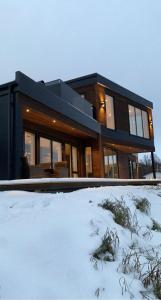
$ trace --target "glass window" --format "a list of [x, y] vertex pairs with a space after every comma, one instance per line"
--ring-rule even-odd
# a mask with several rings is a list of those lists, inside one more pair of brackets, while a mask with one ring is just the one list
[[130, 129], [130, 133], [136, 135], [136, 125], [135, 112], [135, 108], [133, 106], [129, 105], [128, 107], [129, 113], [129, 117]]
[[73, 176], [72, 175], [72, 167], [71, 152], [71, 145], [69, 144], [65, 144], [65, 154], [68, 168], [69, 172], [69, 177]]
[[114, 111], [113, 97], [112, 97], [108, 95], [105, 96], [106, 110], [106, 124], [107, 128], [111, 129], [115, 129]]
[[128, 105], [129, 114], [130, 132], [130, 133], [141, 137], [148, 138], [149, 138], [149, 129], [148, 114], [147, 112], [130, 105]]
[[86, 176], [90, 176], [91, 173], [92, 175], [92, 152], [91, 147], [86, 147], [85, 150], [85, 155], [86, 169]]
[[48, 139], [40, 137], [40, 163], [50, 163], [51, 161], [51, 141]]
[[62, 147], [61, 143], [54, 141], [52, 143], [52, 157], [53, 165], [55, 162], [59, 162], [62, 161]]
[[25, 130], [25, 155], [27, 158], [29, 165], [35, 165], [35, 135], [33, 133], [27, 132]]
[[146, 111], [142, 111], [143, 126], [144, 136], [144, 138], [149, 138], [149, 128], [148, 117], [148, 113]]
[[77, 158], [77, 148], [72, 146], [72, 170], [73, 172], [77, 172], [78, 171]]
[[142, 114], [140, 109], [136, 108], [135, 109], [136, 117], [136, 121], [137, 135], [141, 137], [143, 137], [143, 131], [142, 118]]
[[117, 156], [116, 152], [112, 151], [111, 149], [105, 148], [104, 149], [104, 163], [105, 173], [105, 177], [110, 178], [118, 178], [118, 171], [117, 160]]

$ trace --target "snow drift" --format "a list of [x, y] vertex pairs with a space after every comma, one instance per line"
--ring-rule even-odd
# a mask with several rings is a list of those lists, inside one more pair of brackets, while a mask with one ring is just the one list
[[[153, 281], [144, 282], [150, 265], [148, 256], [160, 263], [160, 254], [161, 234], [159, 224], [161, 220], [161, 187], [107, 187], [86, 189], [70, 193], [46, 194], [13, 191], [0, 193], [0, 298], [38, 299], [85, 298], [127, 299], [134, 298], [141, 299], [145, 296], [155, 298]], [[120, 225], [113, 209], [106, 209], [102, 205], [106, 202], [111, 203], [121, 202], [129, 214], [129, 226]], [[100, 250], [105, 239], [111, 242], [113, 254], [111, 257], [110, 249]], [[146, 199], [147, 207], [139, 207], [141, 199]], [[114, 240], [108, 238], [110, 234], [117, 238], [117, 245], [112, 244]], [[160, 265], [158, 265], [157, 276], [160, 276]], [[152, 279], [156, 281], [157, 277]]]

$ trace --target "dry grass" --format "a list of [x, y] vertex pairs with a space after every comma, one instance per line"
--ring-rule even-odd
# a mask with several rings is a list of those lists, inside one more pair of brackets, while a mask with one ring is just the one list
[[102, 239], [101, 244], [93, 253], [92, 255], [94, 259], [106, 261], [114, 261], [116, 257], [116, 254], [119, 243], [119, 239], [117, 233], [118, 232], [115, 232], [107, 230]]
[[136, 209], [140, 210], [141, 212], [147, 214], [147, 216], [150, 212], [150, 208], [151, 206], [149, 201], [147, 200], [149, 199], [143, 198], [133, 198], [133, 200], [135, 203]]
[[108, 210], [112, 212], [114, 216], [114, 221], [118, 224], [125, 228], [132, 229], [132, 218], [130, 210], [125, 204], [124, 200], [123, 199], [121, 200], [111, 201], [108, 199], [107, 199], [101, 204], [98, 205], [102, 207], [102, 208]]

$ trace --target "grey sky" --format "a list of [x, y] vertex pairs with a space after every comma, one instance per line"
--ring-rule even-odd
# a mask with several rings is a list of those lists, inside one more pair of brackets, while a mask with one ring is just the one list
[[0, 0], [0, 83], [13, 80], [15, 71], [20, 70], [37, 81], [41, 79], [47, 81], [60, 78], [65, 80], [95, 72], [99, 73], [119, 84], [153, 101], [154, 105], [153, 117], [154, 121], [156, 153], [161, 157], [161, 107], [160, 103], [161, 99], [161, 0], [44, 0]]

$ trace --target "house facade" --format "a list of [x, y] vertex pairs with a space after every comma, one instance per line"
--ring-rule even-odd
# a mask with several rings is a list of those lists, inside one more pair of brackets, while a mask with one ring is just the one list
[[[151, 152], [152, 160], [153, 164], [153, 153], [155, 150], [152, 117], [152, 110], [153, 106], [151, 102], [131, 92], [96, 73], [67, 81], [57, 80], [46, 83], [42, 81], [36, 82], [21, 72], [16, 72], [15, 80], [0, 86], [0, 117], [1, 121], [0, 132], [0, 179], [38, 178], [41, 177], [95, 177], [118, 178], [139, 178], [139, 174], [138, 153]], [[155, 177], [155, 171], [153, 167], [153, 172]]]

